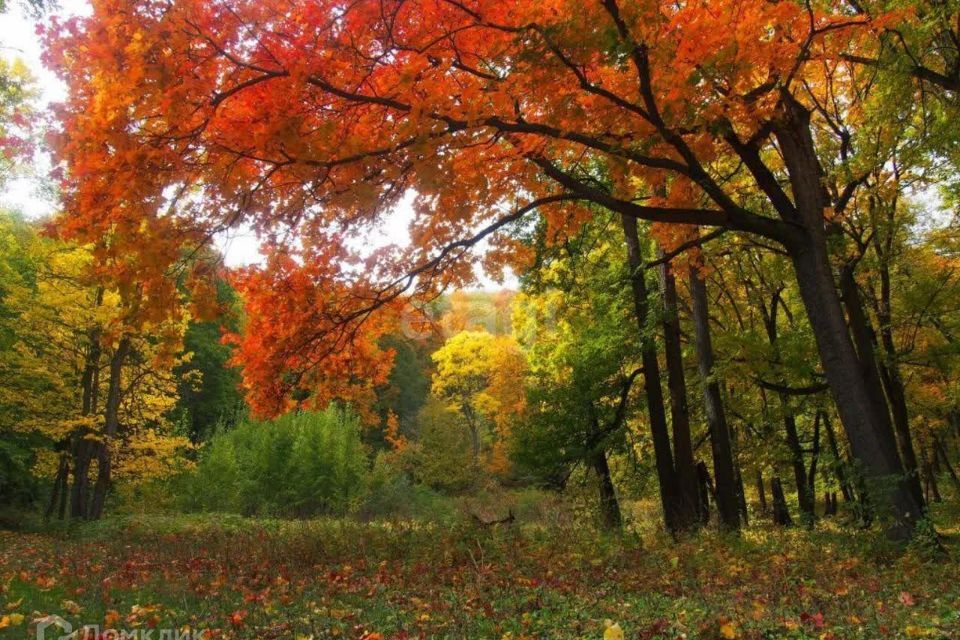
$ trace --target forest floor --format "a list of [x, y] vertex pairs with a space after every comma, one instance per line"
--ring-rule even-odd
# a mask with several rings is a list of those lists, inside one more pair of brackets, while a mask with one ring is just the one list
[[960, 518], [940, 512], [936, 517], [948, 554], [933, 557], [921, 548], [891, 549], [877, 532], [852, 531], [824, 521], [813, 531], [753, 526], [736, 537], [708, 531], [676, 543], [660, 535], [599, 536], [588, 527], [494, 526], [360, 523], [348, 520], [275, 521], [242, 519], [235, 516], [142, 516], [112, 519], [79, 527], [38, 533], [0, 532], [0, 638], [34, 638], [45, 616], [60, 615], [76, 629], [85, 624], [137, 632], [136, 638], [168, 638], [170, 631], [204, 630], [204, 638], [333, 638], [378, 640], [412, 638], [627, 638], [745, 638], [960, 638]]

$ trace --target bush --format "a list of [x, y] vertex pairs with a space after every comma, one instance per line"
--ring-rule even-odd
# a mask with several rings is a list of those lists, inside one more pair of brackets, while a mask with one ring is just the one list
[[401, 469], [403, 452], [381, 452], [375, 460], [370, 478], [368, 498], [360, 509], [360, 516], [368, 520], [392, 519], [397, 520], [421, 520], [427, 522], [448, 524], [455, 519], [456, 513], [452, 500], [423, 485], [413, 484], [409, 475]]
[[332, 405], [327, 411], [292, 414], [267, 422], [245, 422], [234, 430], [214, 436], [201, 456], [196, 472], [179, 480], [185, 508], [194, 510], [235, 512], [245, 515], [305, 516], [325, 514], [343, 515], [355, 510], [363, 499], [368, 488], [369, 462], [360, 439], [359, 422], [354, 414]]
[[419, 439], [411, 453], [414, 477], [419, 482], [437, 490], [452, 492], [460, 491], [470, 486], [476, 478], [476, 467], [473, 458], [469, 433], [457, 413], [452, 411], [436, 398], [430, 398], [418, 414], [417, 422], [419, 431]]

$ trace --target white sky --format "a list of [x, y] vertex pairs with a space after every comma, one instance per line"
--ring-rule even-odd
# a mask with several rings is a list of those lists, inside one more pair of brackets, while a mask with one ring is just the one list
[[[0, 56], [7, 59], [19, 58], [25, 62], [36, 78], [40, 91], [40, 106], [45, 107], [66, 97], [66, 89], [53, 73], [41, 64], [42, 43], [36, 33], [36, 21], [24, 13], [17, 0], [9, 2], [8, 11], [0, 15]], [[44, 154], [37, 154], [32, 167], [26, 167], [0, 190], [0, 205], [18, 210], [28, 217], [37, 218], [52, 214], [57, 208], [56, 198], [43, 188], [46, 184], [43, 177], [49, 169], [49, 158]], [[239, 266], [259, 262], [262, 257], [259, 253], [256, 235], [247, 227], [226, 232], [217, 238], [217, 244], [224, 255], [228, 266]], [[407, 196], [386, 220], [382, 228], [369, 235], [365, 243], [372, 247], [383, 246], [390, 243], [405, 244], [409, 242], [408, 226], [413, 217], [411, 205], [412, 196]], [[58, 0], [54, 14], [63, 17], [88, 14], [90, 10], [86, 0]], [[483, 289], [496, 290], [505, 287], [516, 288], [518, 283], [511, 275], [503, 285], [491, 280], [478, 271], [480, 283]]]

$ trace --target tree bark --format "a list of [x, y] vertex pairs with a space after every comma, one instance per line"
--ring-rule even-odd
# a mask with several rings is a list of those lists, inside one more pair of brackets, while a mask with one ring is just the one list
[[[677, 508], [680, 527], [687, 529], [696, 526], [699, 520], [699, 494], [697, 482], [696, 464], [694, 460], [682, 350], [675, 278], [667, 262], [659, 266], [659, 280], [664, 309], [663, 318], [664, 347], [666, 364], [672, 426], [674, 460], [679, 491], [680, 503]], [[659, 254], [663, 257], [662, 249]]]
[[800, 292], [832, 394], [854, 455], [861, 463], [876, 499], [870, 504], [885, 506], [894, 520], [887, 534], [894, 539], [905, 541], [912, 536], [916, 523], [922, 514], [922, 506], [906, 481], [892, 428], [876, 415], [875, 404], [860, 361], [852, 343], [831, 270], [824, 224], [824, 212], [832, 203], [826, 191], [810, 128], [810, 112], [792, 96], [783, 92], [781, 118], [775, 123], [774, 131], [787, 167], [796, 213], [794, 221], [799, 223], [798, 231], [786, 244]]
[[792, 521], [782, 487], [781, 479], [775, 475], [771, 481], [771, 489], [773, 504], [773, 523], [779, 526], [792, 526]]
[[627, 250], [627, 257], [635, 310], [642, 341], [641, 355], [644, 372], [644, 386], [654, 450], [655, 462], [659, 483], [660, 496], [665, 524], [669, 531], [676, 532], [682, 529], [682, 519], [678, 511], [680, 492], [671, 449], [670, 437], [668, 429], [655, 341], [650, 338], [648, 330], [649, 318], [649, 298], [636, 219], [623, 215], [621, 219]]
[[[892, 388], [893, 382], [887, 377], [882, 376], [874, 347], [876, 340], [875, 334], [866, 315], [852, 268], [848, 265], [840, 270], [840, 287], [853, 339], [861, 364], [861, 368], [873, 402], [873, 409], [876, 420], [886, 430], [891, 430], [895, 433], [901, 461], [906, 475], [904, 481], [918, 503], [924, 507], [923, 493], [920, 481], [917, 459], [910, 432], [905, 400], [902, 396], [902, 406], [900, 411], [894, 411], [900, 418], [891, 422], [890, 411], [886, 398], [888, 393], [896, 394], [897, 390]], [[890, 396], [891, 404], [897, 406], [896, 399]]]
[[59, 517], [62, 520], [64, 516], [65, 502], [69, 472], [69, 455], [65, 452], [61, 452], [59, 457], [58, 470], [54, 480], [51, 496], [47, 507], [44, 514], [44, 520], [47, 522], [60, 504]]
[[615, 488], [610, 471], [606, 452], [600, 447], [593, 456], [592, 463], [594, 470], [597, 475], [600, 503], [601, 521], [604, 528], [610, 531], [620, 530], [622, 526], [622, 516]]
[[98, 475], [89, 514], [89, 519], [99, 519], [102, 515], [108, 489], [111, 483], [111, 458], [110, 447], [117, 434], [119, 426], [119, 411], [122, 389], [122, 371], [131, 346], [129, 337], [125, 336], [119, 340], [118, 346], [111, 359], [110, 364], [108, 390], [104, 418], [104, 431], [102, 440], [98, 444], [97, 452], [98, 466]]
[[766, 513], [768, 509], [766, 494], [762, 472], [758, 469], [756, 475], [756, 490], [758, 495], [759, 505], [761, 513]]
[[796, 425], [795, 417], [789, 406], [789, 401], [784, 394], [780, 394], [780, 400], [784, 413], [783, 419], [786, 436], [786, 441], [791, 454], [791, 465], [793, 470], [798, 497], [798, 502], [803, 519], [807, 520], [807, 524], [812, 524], [815, 517], [815, 508], [808, 490], [806, 467]]
[[722, 524], [731, 529], [738, 529], [740, 525], [736, 478], [729, 431], [723, 406], [719, 385], [713, 377], [714, 360], [710, 332], [708, 302], [705, 283], [697, 268], [692, 265], [689, 270], [689, 277], [699, 370], [703, 388], [705, 409], [712, 448], [717, 506]]

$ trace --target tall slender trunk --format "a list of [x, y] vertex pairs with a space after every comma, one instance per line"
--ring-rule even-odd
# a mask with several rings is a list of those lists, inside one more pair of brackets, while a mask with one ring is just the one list
[[822, 412], [818, 411], [815, 415], [814, 422], [814, 428], [811, 452], [810, 464], [807, 475], [806, 488], [806, 492], [811, 505], [811, 518], [815, 517], [816, 487], [816, 474], [819, 461], [821, 446], [821, 426]]
[[791, 453], [791, 465], [793, 469], [798, 498], [798, 503], [806, 524], [812, 524], [815, 516], [815, 507], [813, 499], [808, 490], [806, 467], [803, 456], [803, 452], [798, 433], [795, 416], [789, 405], [789, 401], [784, 394], [780, 394], [780, 399], [784, 414], [783, 418], [786, 435], [786, 441]]
[[699, 369], [703, 388], [705, 409], [712, 447], [718, 511], [723, 525], [732, 529], [738, 529], [740, 524], [736, 479], [729, 431], [723, 407], [719, 384], [714, 378], [714, 359], [710, 331], [708, 301], [705, 283], [698, 269], [692, 265], [689, 269], [689, 284], [692, 302], [692, 309]]
[[129, 337], [125, 336], [119, 340], [118, 346], [111, 359], [110, 366], [107, 398], [105, 407], [103, 439], [98, 444], [97, 454], [98, 464], [98, 475], [89, 514], [90, 519], [99, 519], [102, 515], [107, 493], [111, 482], [111, 471], [112, 464], [110, 448], [119, 428], [119, 409], [121, 398], [122, 371], [131, 346]]
[[649, 335], [649, 298], [637, 224], [634, 218], [624, 215], [621, 219], [626, 245], [633, 299], [637, 320], [642, 339], [641, 357], [644, 370], [644, 386], [654, 450], [655, 461], [665, 524], [668, 530], [675, 532], [682, 529], [681, 518], [677, 510], [680, 499], [680, 489], [674, 465], [668, 429], [655, 341]]
[[680, 327], [677, 299], [676, 281], [668, 263], [659, 266], [659, 281], [663, 304], [663, 322], [664, 346], [671, 414], [674, 460], [679, 490], [680, 503], [677, 508], [680, 527], [685, 528], [696, 526], [699, 520], [699, 494], [696, 467], [693, 452], [688, 402], [682, 353]]
[[930, 457], [925, 449], [921, 447], [921, 454], [923, 465], [924, 479], [927, 490], [928, 500], [938, 503], [942, 501], [942, 497], [940, 493], [939, 487]]

